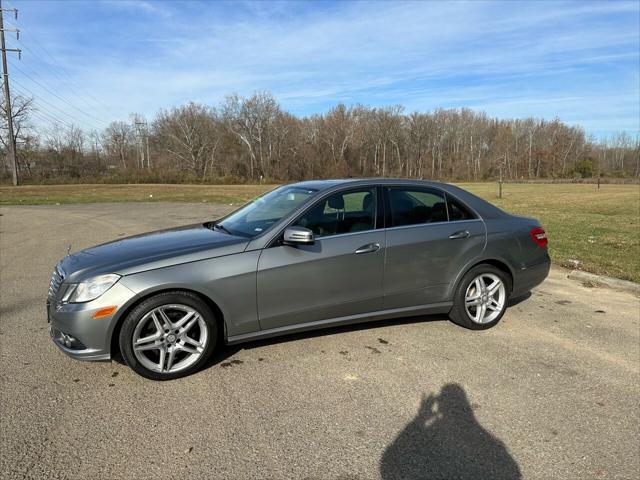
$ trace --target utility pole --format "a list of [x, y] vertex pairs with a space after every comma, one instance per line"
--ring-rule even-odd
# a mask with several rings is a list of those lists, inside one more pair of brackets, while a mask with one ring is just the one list
[[138, 166], [140, 169], [144, 169], [144, 152], [143, 143], [142, 128], [143, 122], [139, 121], [135, 121], [134, 124], [135, 128], [136, 144], [138, 152]]
[[[5, 43], [5, 32], [3, 15], [4, 11], [12, 11], [17, 20], [18, 9], [8, 9], [6, 10], [2, 8], [2, 1], [0, 0], [0, 44], [2, 55], [3, 79], [5, 102], [5, 111], [7, 120], [8, 130], [7, 152], [9, 161], [12, 168], [13, 185], [18, 186], [18, 170], [16, 154], [16, 147], [14, 135], [13, 124], [8, 76], [8, 71], [6, 55], [7, 51], [17, 52], [21, 56], [21, 49], [7, 49]], [[17, 36], [19, 35], [19, 30], [11, 30], [16, 32]]]
[[145, 122], [145, 141], [146, 147], [147, 165], [147, 169], [150, 170], [151, 168], [150, 156], [149, 151], [149, 136], [148, 127], [146, 121]]
[[503, 167], [504, 159], [506, 158], [506, 154], [502, 159], [499, 164], [499, 198], [502, 199], [503, 177]]
[[146, 152], [146, 168], [150, 169], [151, 167], [149, 151], [149, 142], [148, 125], [146, 120], [141, 120], [137, 119], [134, 123], [135, 124], [139, 143], [138, 145], [141, 158], [141, 167], [145, 169], [145, 150]]

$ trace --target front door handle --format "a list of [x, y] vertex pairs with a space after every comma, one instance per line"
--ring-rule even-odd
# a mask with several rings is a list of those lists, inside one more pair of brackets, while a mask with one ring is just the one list
[[362, 246], [355, 250], [355, 254], [360, 254], [371, 253], [376, 251], [380, 249], [380, 244], [378, 243], [372, 243]]
[[467, 238], [470, 236], [470, 232], [465, 230], [463, 231], [459, 231], [454, 233], [449, 236], [449, 239], [456, 239]]

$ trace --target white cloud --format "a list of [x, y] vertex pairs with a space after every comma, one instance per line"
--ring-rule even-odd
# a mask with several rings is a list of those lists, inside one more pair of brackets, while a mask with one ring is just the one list
[[60, 42], [77, 49], [76, 57], [63, 57], [79, 82], [98, 95], [124, 120], [132, 110], [151, 115], [158, 109], [191, 100], [215, 103], [231, 92], [249, 94], [257, 90], [271, 90], [289, 108], [300, 114], [323, 109], [337, 101], [377, 104], [402, 103], [410, 110], [450, 106], [485, 108], [494, 116], [559, 116], [568, 121], [581, 122], [592, 131], [616, 129], [639, 130], [638, 46], [640, 35], [636, 21], [640, 6], [634, 2], [444, 2], [303, 4], [299, 3], [218, 3], [110, 2], [104, 5], [127, 16], [136, 10], [146, 17], [124, 21], [114, 42], [98, 41], [91, 22], [84, 26], [85, 46], [63, 33]]

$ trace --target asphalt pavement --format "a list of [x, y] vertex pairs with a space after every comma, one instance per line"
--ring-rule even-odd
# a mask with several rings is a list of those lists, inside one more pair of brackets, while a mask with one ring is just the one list
[[73, 250], [136, 233], [215, 218], [233, 207], [207, 204], [121, 204], [0, 207], [0, 478], [75, 479], [192, 479], [424, 479], [444, 478], [503, 479], [640, 479], [640, 299], [634, 295], [602, 288], [590, 288], [567, 278], [565, 270], [553, 269], [548, 280], [509, 310], [497, 328], [475, 333], [454, 325], [441, 316], [402, 319], [334, 329], [224, 348], [206, 369], [181, 381], [153, 382], [137, 376], [120, 362], [88, 363], [72, 360], [57, 350], [48, 337], [44, 303], [52, 268], [71, 243]]

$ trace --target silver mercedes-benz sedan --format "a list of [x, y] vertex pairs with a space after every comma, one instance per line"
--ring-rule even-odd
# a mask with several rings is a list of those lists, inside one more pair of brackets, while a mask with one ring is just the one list
[[85, 360], [109, 360], [118, 350], [128, 365], [142, 376], [158, 380], [174, 379], [198, 371], [221, 343], [231, 344], [319, 328], [380, 319], [427, 314], [447, 314], [455, 323], [470, 329], [487, 329], [497, 324], [505, 312], [509, 299], [523, 295], [547, 278], [550, 265], [545, 231], [537, 220], [508, 214], [465, 190], [444, 183], [390, 179], [305, 181], [276, 188], [219, 220], [129, 237], [66, 255], [54, 269], [48, 294], [47, 308], [51, 337], [57, 346], [72, 357]]

